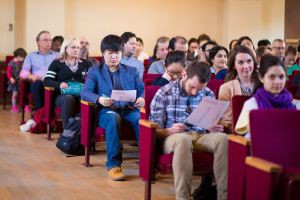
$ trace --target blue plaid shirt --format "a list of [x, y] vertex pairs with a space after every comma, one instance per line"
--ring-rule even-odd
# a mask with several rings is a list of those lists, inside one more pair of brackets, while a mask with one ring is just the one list
[[187, 123], [186, 120], [190, 114], [189, 110], [193, 111], [196, 108], [203, 98], [208, 96], [215, 98], [213, 91], [206, 87], [198, 92], [198, 94], [194, 96], [188, 96], [183, 90], [180, 86], [180, 81], [169, 82], [170, 83], [160, 88], [155, 95], [151, 103], [150, 108], [151, 112], [150, 113], [149, 120], [158, 124], [160, 128], [168, 128], [172, 127], [173, 123], [184, 123], [187, 127], [188, 131], [193, 131], [204, 132], [205, 129]]

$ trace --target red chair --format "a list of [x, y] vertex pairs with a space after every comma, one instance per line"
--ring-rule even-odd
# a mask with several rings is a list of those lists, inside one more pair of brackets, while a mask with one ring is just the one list
[[[245, 158], [250, 155], [250, 141], [241, 136], [237, 135], [235, 133], [228, 135], [228, 200], [244, 200], [245, 191], [246, 171]], [[232, 118], [233, 128], [236, 124], [245, 101], [247, 101], [251, 96], [247, 96], [237, 95], [232, 97]]]
[[247, 167], [246, 172], [246, 199], [250, 200], [265, 199], [263, 200], [280, 199], [288, 200], [293, 199], [299, 199], [300, 195], [300, 147], [299, 143], [300, 139], [299, 128], [300, 111], [290, 110], [255, 110], [250, 112], [251, 153], [251, 157], [247, 157], [246, 162]]
[[144, 73], [146, 74], [147, 73], [151, 63], [148, 59], [145, 59], [143, 63], [144, 65]]
[[156, 79], [156, 78], [161, 76], [161, 74], [144, 74], [143, 77], [143, 82], [145, 82], [145, 80], [152, 80]]
[[296, 70], [292, 72], [292, 75], [299, 75], [300, 74], [300, 70]]
[[[98, 106], [93, 103], [82, 100], [81, 101], [81, 143], [85, 148], [85, 160], [84, 165], [87, 167], [91, 167], [94, 165], [90, 164], [90, 151], [93, 143], [96, 142], [104, 142], [105, 140], [105, 129], [96, 126], [98, 117], [98, 113], [99, 109]], [[120, 140], [136, 140], [135, 134], [133, 130], [129, 127], [127, 126], [123, 126], [122, 131], [122, 133], [120, 137]]]
[[20, 80], [20, 87], [19, 92], [20, 90], [19, 97], [19, 102], [21, 110], [21, 124], [25, 123], [25, 107], [26, 103], [30, 103], [33, 104], [32, 95], [30, 92], [30, 86], [31, 82], [26, 80]]
[[287, 86], [287, 90], [292, 94], [294, 99], [300, 100], [300, 86], [289, 86], [288, 88]]
[[7, 82], [8, 80], [6, 74], [6, 70], [9, 63], [14, 57], [11, 55], [7, 55], [9, 56], [6, 56], [4, 69], [0, 71], [2, 72], [1, 73], [0, 77], [1, 76], [0, 80], [1, 90], [3, 102], [3, 109], [7, 108], [6, 107], [6, 102], [7, 86]]
[[[145, 119], [141, 119], [140, 122], [140, 167], [139, 174], [145, 183], [145, 199], [150, 200], [151, 198], [151, 183], [153, 179], [154, 169], [157, 169], [163, 174], [172, 172], [172, 162], [173, 154], [161, 154], [157, 151], [159, 148], [156, 144], [156, 128], [158, 128], [158, 125], [149, 121]], [[193, 155], [194, 171], [196, 171], [200, 174], [212, 174], [213, 158], [213, 154], [206, 152], [194, 152]], [[148, 118], [150, 111], [150, 104], [153, 97], [158, 89], [158, 86], [149, 86], [145, 88], [145, 108], [146, 112], [145, 116]]]
[[220, 87], [224, 82], [224, 80], [210, 79], [207, 85], [207, 87], [211, 89], [214, 93], [216, 97], [217, 99], [218, 97]]

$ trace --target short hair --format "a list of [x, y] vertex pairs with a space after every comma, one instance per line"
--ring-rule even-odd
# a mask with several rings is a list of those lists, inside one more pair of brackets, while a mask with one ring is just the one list
[[[260, 66], [258, 70], [258, 73], [261, 78], [263, 78], [270, 68], [274, 66], [278, 66], [282, 67], [285, 73], [286, 73], [285, 65], [284, 64], [282, 60], [278, 57], [270, 54], [267, 54], [262, 57], [260, 62]], [[263, 85], [258, 78], [255, 83], [255, 87], [254, 91], [255, 91]]]
[[234, 48], [229, 56], [227, 64], [228, 68], [228, 70], [227, 74], [225, 78], [225, 82], [233, 80], [238, 76], [237, 71], [235, 67], [235, 63], [237, 54], [242, 53], [244, 53], [250, 55], [252, 59], [254, 64], [254, 68], [251, 77], [254, 82], [257, 78], [257, 64], [256, 59], [251, 49], [247, 47], [239, 45], [238, 46]]
[[253, 42], [249, 36], [243, 36], [239, 38], [237, 42], [238, 45], [241, 45], [244, 40], [249, 40], [252, 44], [254, 49], [254, 45]]
[[173, 50], [175, 51], [170, 51], [167, 55], [165, 61], [165, 63], [166, 67], [167, 67], [172, 64], [175, 63], [180, 63], [184, 68], [186, 65], [186, 57], [184, 52], [183, 51]]
[[276, 39], [274, 39], [272, 43], [273, 46], [275, 42], [284, 43], [284, 41], [282, 39], [278, 38]]
[[263, 40], [259, 40], [257, 44], [258, 47], [263, 46], [271, 45], [271, 42], [267, 39], [261, 39]]
[[170, 38], [165, 36], [163, 36], [159, 37], [156, 41], [156, 44], [161, 43], [169, 42]]
[[191, 38], [188, 42], [188, 46], [189, 46], [193, 43], [198, 43], [198, 40], [195, 38]]
[[124, 42], [123, 41], [119, 36], [110, 34], [110, 35], [105, 36], [101, 42], [101, 43], [100, 47], [102, 55], [106, 50], [118, 52], [119, 51], [123, 51], [124, 46]]
[[123, 41], [124, 44], [128, 42], [129, 39], [134, 37], [135, 39], [136, 37], [136, 35], [134, 33], [130, 32], [125, 32], [120, 36], [122, 41]]
[[266, 49], [270, 49], [271, 51], [271, 48], [267, 48], [266, 46], [260, 46], [256, 49], [255, 53], [256, 52], [257, 59], [258, 57], [261, 58], [264, 54]]
[[27, 54], [27, 52], [22, 48], [18, 48], [13, 52], [13, 56], [16, 57], [21, 56], [19, 57], [25, 58]]
[[60, 36], [56, 36], [54, 38], [53, 36], [52, 43], [56, 41], [60, 41], [58, 42], [63, 43], [64, 39], [64, 37], [59, 35]]
[[172, 37], [169, 41], [168, 49], [175, 50], [176, 37]]
[[38, 42], [40, 38], [41, 35], [45, 33], [50, 34], [50, 32], [46, 30], [42, 30], [44, 31], [39, 32], [37, 36], [36, 37], [36, 42]]
[[203, 44], [201, 48], [204, 53], [205, 50], [207, 45], [215, 45], [213, 46], [219, 45], [214, 41], [211, 40]]
[[195, 61], [191, 63], [186, 70], [187, 78], [190, 79], [194, 77], [195, 76], [197, 76], [200, 83], [207, 83], [209, 81], [211, 73], [210, 68], [210, 66], [208, 64], [204, 62]]
[[288, 56], [286, 55], [291, 54], [295, 56], [297, 55], [297, 51], [296, 47], [289, 45], [286, 50], [285, 52], [285, 56]]
[[144, 45], [143, 40], [141, 38], [137, 37], [136, 39], [138, 43], [139, 42], [143, 45]]
[[198, 38], [198, 43], [200, 43], [200, 42], [205, 40], [209, 41], [212, 39], [206, 34], [200, 34]]
[[78, 47], [79, 45], [80, 44], [78, 39], [73, 37], [74, 38], [71, 38], [65, 39], [63, 43], [62, 44], [60, 51], [60, 55], [62, 59], [66, 59], [67, 58], [67, 54], [66, 49], [68, 47], [72, 44], [74, 43], [78, 43]]
[[210, 48], [209, 54], [209, 58], [208, 61], [211, 66], [213, 65], [212, 60], [213, 59], [214, 59], [217, 54], [220, 50], [224, 50], [226, 52], [226, 56], [228, 56], [228, 50], [223, 46], [216, 45], [218, 46], [214, 46], [211, 50]]
[[120, 37], [116, 35], [111, 34], [106, 36], [105, 36], [101, 42], [100, 47], [102, 55], [106, 50], [108, 50], [117, 52], [119, 51], [123, 51], [124, 46], [124, 42], [123, 41]]

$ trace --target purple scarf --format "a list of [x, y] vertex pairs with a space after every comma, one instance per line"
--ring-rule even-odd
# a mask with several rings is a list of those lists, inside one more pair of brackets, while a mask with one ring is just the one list
[[254, 93], [254, 97], [258, 105], [259, 109], [271, 109], [275, 108], [282, 109], [296, 109], [296, 107], [292, 104], [292, 100], [293, 98], [291, 94], [285, 89], [284, 89], [276, 96], [273, 95], [268, 92], [263, 88], [265, 87], [261, 87], [257, 89], [255, 95]]

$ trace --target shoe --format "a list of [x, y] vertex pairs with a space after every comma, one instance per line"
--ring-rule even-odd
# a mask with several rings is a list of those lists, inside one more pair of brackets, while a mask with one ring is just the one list
[[26, 123], [20, 126], [20, 131], [25, 132], [29, 131], [31, 127], [35, 126], [36, 124], [36, 123], [33, 119], [29, 119]]
[[114, 167], [110, 169], [109, 169], [108, 173], [111, 179], [115, 181], [120, 181], [125, 180], [125, 176], [122, 171], [122, 168], [120, 167]]
[[216, 186], [212, 186], [213, 178], [212, 176], [201, 176], [202, 180], [198, 188], [195, 189], [193, 193], [193, 199], [196, 200], [217, 200], [217, 193]]
[[18, 106], [14, 105], [16, 106], [12, 106], [11, 111], [11, 112], [16, 113], [20, 112], [19, 111]]
[[27, 104], [24, 109], [25, 113], [31, 113], [31, 110], [29, 106]]

